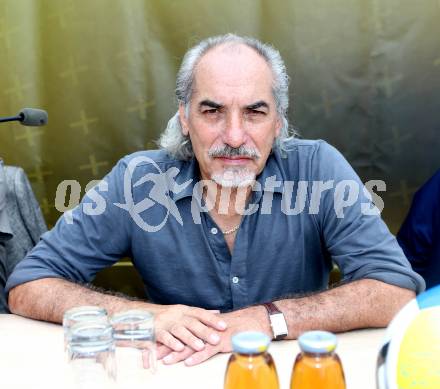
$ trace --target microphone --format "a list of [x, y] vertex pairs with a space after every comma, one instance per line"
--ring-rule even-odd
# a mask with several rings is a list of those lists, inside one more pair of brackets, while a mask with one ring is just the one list
[[47, 124], [48, 120], [48, 115], [46, 111], [40, 109], [28, 108], [23, 108], [17, 116], [0, 118], [0, 123], [5, 122], [15, 121], [19, 121], [22, 125], [27, 126], [42, 126]]

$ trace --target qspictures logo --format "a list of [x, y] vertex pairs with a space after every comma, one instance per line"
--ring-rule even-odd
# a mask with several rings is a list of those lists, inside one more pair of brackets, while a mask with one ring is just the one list
[[[123, 202], [112, 202], [108, 204], [105, 193], [112, 189], [106, 179], [89, 183], [86, 188], [86, 201], [79, 202], [81, 187], [77, 180], [66, 180], [60, 183], [57, 189], [55, 204], [56, 209], [62, 212], [67, 224], [74, 224], [74, 212], [82, 212], [90, 217], [101, 215], [111, 207], [117, 207], [127, 212], [127, 216], [133, 220], [139, 228], [149, 233], [160, 231], [166, 225], [171, 215], [182, 227], [184, 223], [178, 207], [171, 194], [178, 194], [192, 184], [191, 212], [193, 224], [201, 224], [201, 213], [212, 211], [214, 204], [204, 201], [205, 197], [215, 198], [219, 195], [223, 202], [223, 206], [218, 211], [226, 214], [231, 200], [231, 188], [220, 187], [208, 179], [195, 182], [191, 179], [179, 184], [176, 179], [180, 172], [177, 167], [171, 167], [164, 172], [154, 160], [146, 156], [138, 156], [129, 161], [123, 176]], [[246, 209], [235, 208], [238, 214], [249, 215], [258, 212], [269, 216], [273, 211], [274, 195], [275, 190], [281, 194], [281, 212], [288, 216], [294, 216], [306, 212], [313, 214], [330, 211], [335, 212], [336, 218], [344, 218], [348, 208], [356, 206], [363, 215], [379, 216], [384, 207], [383, 199], [373, 191], [386, 191], [386, 183], [381, 180], [370, 180], [363, 185], [356, 180], [298, 181], [277, 181], [275, 176], [269, 176], [263, 184], [256, 180], [251, 189], [255, 192], [263, 192], [259, 202], [247, 204]], [[148, 211], [155, 207], [161, 207], [162, 220], [152, 223], [148, 219]], [[136, 168], [149, 171], [134, 182]], [[70, 189], [69, 205], [65, 204], [68, 189]], [[142, 197], [132, 195], [135, 190]]]
[[[170, 197], [170, 192], [177, 194], [191, 184], [192, 179], [187, 181], [180, 185], [175, 181], [175, 177], [179, 174], [179, 169], [172, 167], [165, 172], [162, 171], [155, 161], [145, 156], [133, 158], [128, 165], [124, 175], [124, 194], [125, 204], [115, 203], [114, 205], [127, 211], [136, 224], [145, 231], [150, 232], [159, 231], [166, 223], [170, 214], [178, 221], [180, 225], [184, 224], [175, 202]], [[156, 172], [146, 174], [135, 183], [133, 185], [133, 189], [147, 182], [151, 182], [152, 186], [148, 196], [135, 204], [132, 194], [132, 179], [134, 171], [138, 165], [144, 163], [150, 164], [155, 168]], [[141, 213], [156, 205], [162, 205], [166, 210], [165, 218], [157, 225], [150, 225], [141, 217]]]

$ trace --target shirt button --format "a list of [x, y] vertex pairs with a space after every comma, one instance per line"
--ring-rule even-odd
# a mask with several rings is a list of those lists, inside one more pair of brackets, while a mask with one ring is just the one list
[[212, 229], [210, 230], [212, 234], [216, 235], [218, 233], [218, 229], [216, 227], [212, 227], [214, 228], [210, 228]]
[[235, 284], [237, 284], [239, 282], [239, 278], [235, 276], [232, 278], [232, 282]]

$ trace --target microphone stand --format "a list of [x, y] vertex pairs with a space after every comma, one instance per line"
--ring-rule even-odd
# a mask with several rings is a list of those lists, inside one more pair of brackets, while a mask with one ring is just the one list
[[17, 116], [16, 116], [0, 118], [0, 123], [2, 122], [19, 121], [21, 122], [23, 119], [23, 115], [21, 114]]

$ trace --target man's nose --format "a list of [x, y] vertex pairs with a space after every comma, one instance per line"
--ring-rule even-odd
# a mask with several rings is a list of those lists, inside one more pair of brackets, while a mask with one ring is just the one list
[[224, 143], [225, 143], [232, 147], [236, 148], [242, 146], [246, 141], [246, 133], [243, 121], [239, 114], [231, 114], [228, 118], [224, 132], [223, 139]]

